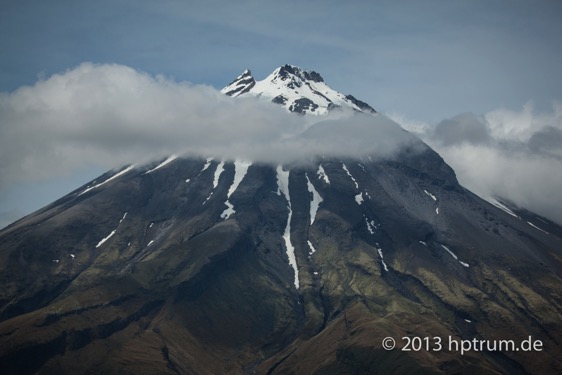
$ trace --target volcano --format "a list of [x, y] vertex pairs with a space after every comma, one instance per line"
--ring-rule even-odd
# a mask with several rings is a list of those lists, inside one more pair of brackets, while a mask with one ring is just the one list
[[[412, 140], [387, 158], [371, 152], [354, 158], [321, 155], [301, 163], [278, 164], [204, 156], [172, 156], [147, 164], [133, 164], [108, 172], [49, 205], [0, 230], [0, 366], [3, 374], [468, 374], [562, 374], [562, 228], [554, 222], [500, 199], [490, 203], [460, 186], [453, 171], [436, 152], [412, 135]], [[262, 81], [256, 81], [248, 69], [221, 91], [233, 97], [255, 96], [278, 104], [299, 116], [322, 115], [343, 109], [352, 110], [367, 121], [384, 116], [364, 102], [331, 89], [319, 73], [284, 64]], [[306, 134], [314, 138], [318, 129]], [[388, 338], [395, 340], [391, 350]]]

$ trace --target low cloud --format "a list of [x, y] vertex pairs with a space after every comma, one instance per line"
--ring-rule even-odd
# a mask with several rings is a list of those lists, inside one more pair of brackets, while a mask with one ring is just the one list
[[[319, 117], [294, 115], [271, 103], [254, 98], [230, 98], [208, 86], [173, 81], [162, 76], [152, 76], [122, 65], [84, 63], [75, 68], [10, 93], [0, 93], [0, 203], [6, 198], [2, 192], [21, 183], [48, 181], [91, 167], [113, 168], [132, 162], [140, 163], [172, 154], [188, 153], [205, 157], [239, 158], [270, 163], [288, 163], [307, 160], [318, 155], [344, 157], [376, 152], [381, 156], [391, 156], [402, 144], [414, 142], [414, 138], [386, 116], [364, 116], [342, 111]], [[462, 114], [433, 125], [409, 120], [397, 114], [389, 116], [438, 151], [455, 170], [461, 184], [486, 198], [499, 196], [562, 223], [562, 104], [555, 103], [551, 112], [538, 114], [530, 103], [518, 111], [499, 109], [483, 115]], [[10, 212], [7, 220], [18, 215]]]
[[90, 166], [116, 167], [131, 162], [137, 163], [172, 154], [188, 153], [208, 157], [239, 158], [272, 163], [286, 163], [308, 159], [316, 155], [355, 156], [369, 152], [377, 152], [387, 157], [401, 144], [414, 138], [385, 116], [358, 115], [343, 111], [335, 111], [330, 117], [298, 116], [290, 113], [276, 105], [257, 98], [231, 98], [208, 86], [173, 81], [161, 76], [152, 76], [122, 65], [84, 63], [75, 68], [10, 93], [0, 94], [0, 163], [1, 185], [50, 179]]
[[537, 113], [529, 102], [519, 111], [501, 108], [482, 115], [464, 114], [445, 120], [434, 126], [409, 121], [403, 117], [396, 115], [391, 116], [412, 132], [420, 137], [433, 148], [453, 167], [461, 184], [485, 198], [500, 197], [511, 201], [520, 206], [562, 223], [562, 103], [554, 103], [551, 112]]

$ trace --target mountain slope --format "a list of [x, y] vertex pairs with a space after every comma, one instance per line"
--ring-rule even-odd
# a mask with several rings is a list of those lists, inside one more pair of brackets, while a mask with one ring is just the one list
[[[459, 185], [452, 169], [432, 150], [419, 141], [388, 159], [369, 154], [361, 158], [320, 157], [308, 163], [277, 165], [207, 158], [171, 157], [153, 164], [111, 171], [35, 213], [0, 231], [0, 366], [4, 373], [44, 373], [281, 374], [418, 373], [553, 374], [562, 372], [562, 296], [562, 242], [558, 235], [562, 229], [551, 222], [547, 231], [536, 216], [513, 215], [477, 197]], [[439, 337], [443, 340], [525, 340], [530, 336], [543, 344], [543, 351], [467, 351], [462, 355], [454, 350], [384, 351], [383, 338], [392, 336], [400, 349], [406, 344], [402, 337]]]

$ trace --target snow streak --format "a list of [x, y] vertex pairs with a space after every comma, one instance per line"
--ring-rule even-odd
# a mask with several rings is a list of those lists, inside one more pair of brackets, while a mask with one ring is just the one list
[[225, 161], [221, 161], [217, 166], [216, 170], [215, 171], [213, 183], [213, 189], [216, 189], [218, 185], [219, 181], [219, 179], [224, 170]]
[[220, 216], [222, 218], [225, 220], [229, 218], [233, 214], [235, 213], [234, 207], [229, 200], [231, 196], [237, 189], [239, 185], [245, 176], [249, 167], [253, 163], [249, 162], [240, 161], [236, 160], [234, 163], [235, 169], [235, 173], [233, 182], [229, 189], [227, 196], [227, 200], [224, 202], [227, 207]]
[[117, 173], [103, 182], [95, 185], [86, 189], [79, 194], [77, 195], [79, 196], [89, 191], [105, 184], [108, 182], [113, 180], [125, 174], [131, 170], [136, 166], [134, 165], [135, 164], [131, 165], [125, 169]]
[[113, 230], [108, 236], [99, 241], [97, 245], [96, 244], [96, 248], [98, 248], [104, 243], [112, 237], [116, 232], [116, 230]]
[[292, 212], [290, 196], [289, 191], [289, 171], [284, 171], [280, 164], [277, 168], [277, 181], [279, 190], [277, 191], [284, 195], [288, 203], [289, 214], [288, 215], [287, 223], [283, 237], [286, 247], [289, 261], [289, 265], [293, 268], [294, 272], [294, 284], [297, 289], [299, 289], [299, 285], [298, 270], [294, 248], [291, 242], [291, 229], [290, 225], [292, 216]]
[[[100, 240], [96, 246], [97, 249], [113, 236], [116, 232], [117, 228], [114, 230], [107, 236], [101, 240]], [[125, 212], [123, 216], [120, 220], [118, 224], [118, 226], [123, 222], [127, 215], [127, 212]], [[72, 254], [71, 255], [72, 257]], [[74, 256], [73, 257], [74, 259]]]
[[350, 178], [351, 178], [354, 183], [356, 188], [359, 189], [359, 186], [357, 182], [348, 169], [345, 164], [345, 163], [342, 162], [342, 166], [344, 170]]
[[488, 202], [492, 203], [491, 204], [502, 210], [510, 215], [520, 219], [521, 218], [517, 215], [511, 210], [508, 207], [496, 200], [492, 200]]
[[[225, 162], [221, 161], [217, 166], [214, 174], [213, 183], [213, 190], [202, 204], [203, 205], [212, 197], [214, 193], [214, 189], [216, 189], [218, 185], [220, 177], [222, 174], [224, 170], [224, 166]], [[207, 164], [206, 164], [201, 172], [202, 172], [208, 168], [208, 164], [210, 163], [211, 158], [207, 159]]]
[[548, 234], [550, 233], [538, 227], [532, 223], [528, 221], [527, 222], [528, 224], [538, 230], [546, 234]]
[[148, 174], [154, 171], [163, 167], [171, 162], [177, 158], [177, 156], [176, 155], [172, 155], [169, 157], [154, 168], [153, 168], [143, 174]]
[[437, 200], [436, 196], [426, 190], [423, 191], [435, 201], [437, 201]]
[[365, 221], [367, 226], [367, 228], [370, 233], [370, 234], [374, 234], [377, 228], [374, 221], [372, 220], [369, 222], [368, 218], [364, 216]]
[[463, 266], [468, 268], [469, 266], [470, 265], [466, 263], [459, 260], [456, 254], [455, 254], [446, 246], [441, 244], [442, 247], [456, 260]]
[[323, 200], [319, 193], [318, 193], [306, 174], [305, 173], [306, 180], [307, 178], [307, 183], [308, 191], [312, 194], [312, 198], [310, 206], [310, 225], [312, 225], [314, 221], [320, 204]]
[[381, 259], [381, 262], [384, 268], [384, 270], [388, 272], [388, 268], [385, 262], [384, 262], [382, 250], [381, 248], [377, 248], [377, 250]]

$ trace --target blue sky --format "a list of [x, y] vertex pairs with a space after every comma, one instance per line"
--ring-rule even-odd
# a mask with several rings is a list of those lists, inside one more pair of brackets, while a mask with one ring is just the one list
[[[25, 85], [32, 86], [54, 74], [72, 70], [84, 62], [125, 65], [151, 76], [162, 75], [171, 81], [210, 85], [220, 89], [248, 67], [257, 79], [262, 79], [279, 65], [289, 63], [320, 72], [329, 85], [340, 92], [351, 94], [427, 136], [440, 121], [468, 112], [481, 116], [496, 114], [484, 118], [491, 134], [509, 136], [499, 131], [497, 115], [525, 117], [531, 104], [529, 125], [542, 127], [527, 137], [508, 140], [525, 143], [547, 125], [559, 129], [556, 104], [562, 101], [562, 50], [559, 45], [562, 32], [562, 1], [491, 0], [365, 1], [192, 1], [101, 0], [97, 1], [65, 0], [0, 0], [0, 96], [9, 96]], [[99, 174], [106, 166], [93, 163], [53, 174], [54, 178], [24, 179], [4, 182], [0, 188], [0, 226], [53, 200]], [[0, 131], [14, 125], [0, 117]], [[455, 154], [452, 159], [462, 162], [463, 156]], [[443, 148], [444, 156], [452, 150]]]
[[361, 97], [383, 111], [399, 111], [419, 120], [434, 121], [466, 111], [481, 113], [501, 106], [520, 107], [531, 99], [539, 106], [549, 106], [551, 100], [562, 97], [559, 68], [562, 60], [559, 44], [562, 33], [562, 4], [558, 1], [484, 0], [374, 1], [286, 1], [281, 4], [274, 1], [136, 1], [4, 0], [0, 6], [0, 45], [4, 56], [0, 61], [0, 90], [9, 92], [23, 84], [33, 84], [36, 79], [71, 68], [84, 61], [124, 64], [152, 74], [163, 74], [176, 79], [222, 87], [245, 68], [250, 68], [257, 78], [263, 78], [277, 66], [288, 63], [319, 71], [331, 85], [343, 92]]

